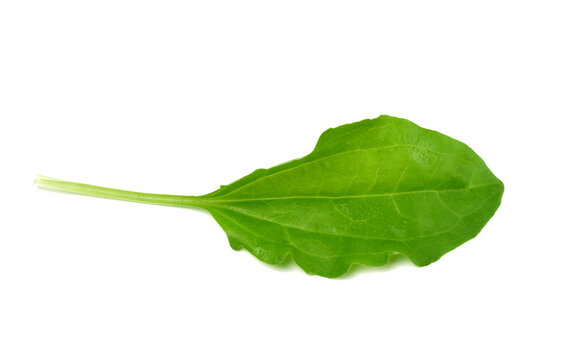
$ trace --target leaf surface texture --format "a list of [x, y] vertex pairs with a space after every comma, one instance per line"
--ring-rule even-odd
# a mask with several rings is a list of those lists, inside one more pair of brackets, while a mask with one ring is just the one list
[[233, 249], [245, 248], [262, 261], [272, 264], [282, 263], [290, 253], [298, 265], [308, 273], [329, 277], [341, 276], [355, 263], [378, 266], [386, 264], [392, 254], [404, 254], [417, 266], [425, 266], [437, 260], [444, 254], [477, 235], [499, 207], [504, 185], [488, 168], [480, 157], [465, 144], [437, 132], [422, 128], [407, 120], [388, 116], [382, 116], [327, 130], [322, 134], [313, 152], [302, 158], [268, 169], [261, 169], [212, 193], [199, 197], [200, 205], [211, 213], [227, 234]]

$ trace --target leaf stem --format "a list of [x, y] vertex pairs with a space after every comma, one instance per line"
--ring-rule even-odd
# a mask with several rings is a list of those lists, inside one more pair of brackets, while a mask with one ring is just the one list
[[198, 197], [192, 196], [185, 196], [145, 193], [122, 190], [85, 184], [55, 179], [40, 175], [38, 175], [35, 180], [34, 184], [41, 188], [71, 193], [104, 198], [126, 201], [151, 204], [180, 207], [202, 207], [203, 202]]

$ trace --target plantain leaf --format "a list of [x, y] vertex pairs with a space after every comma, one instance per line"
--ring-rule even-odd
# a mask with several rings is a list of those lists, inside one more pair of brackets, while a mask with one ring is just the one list
[[425, 266], [477, 235], [499, 207], [504, 185], [488, 168], [480, 157], [465, 144], [437, 132], [422, 128], [405, 119], [381, 115], [377, 119], [365, 120], [327, 130], [321, 136], [313, 152], [302, 158], [268, 169], [261, 169], [233, 183], [207, 195], [195, 197], [135, 193], [61, 181], [42, 177], [38, 182], [41, 186], [105, 197], [168, 205], [200, 207], [210, 212], [227, 234], [231, 247], [236, 250], [244, 248], [262, 261], [272, 264], [282, 263], [290, 255], [305, 272], [328, 277], [337, 277], [343, 274], [355, 263], [377, 266], [386, 264], [393, 254], [404, 254], [417, 266]]

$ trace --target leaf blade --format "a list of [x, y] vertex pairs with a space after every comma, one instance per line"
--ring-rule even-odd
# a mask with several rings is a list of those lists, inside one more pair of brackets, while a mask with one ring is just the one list
[[227, 234], [233, 248], [244, 247], [261, 260], [270, 263], [281, 263], [290, 253], [297, 264], [307, 272], [327, 277], [336, 277], [346, 273], [352, 264], [384, 265], [392, 254], [404, 254], [419, 266], [427, 265], [476, 235], [498, 208], [504, 185], [491, 172], [480, 157], [464, 144], [434, 131], [424, 129], [406, 120], [387, 116], [380, 117], [326, 130], [320, 137], [314, 150], [308, 156], [268, 169], [261, 169], [221, 189], [200, 198]]

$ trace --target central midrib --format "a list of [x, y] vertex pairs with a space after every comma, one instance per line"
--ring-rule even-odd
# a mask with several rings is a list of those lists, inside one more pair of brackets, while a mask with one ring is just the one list
[[199, 201], [205, 203], [230, 203], [241, 202], [264, 201], [289, 200], [292, 199], [327, 199], [331, 200], [361, 198], [369, 198], [393, 196], [424, 193], [436, 193], [454, 191], [465, 191], [490, 186], [498, 185], [498, 183], [492, 183], [488, 184], [470, 187], [436, 190], [437, 189], [423, 190], [416, 190], [408, 191], [373, 194], [346, 195], [336, 196], [307, 195], [276, 197], [246, 198], [237, 199], [209, 198], [199, 198]]
[[[440, 235], [451, 231], [458, 226], [462, 219], [472, 215], [484, 206], [498, 191], [495, 191], [483, 199], [478, 207], [469, 213], [457, 218], [453, 225], [445, 229], [432, 233], [406, 238], [394, 238], [375, 236], [369, 236], [358, 234], [340, 234], [327, 232], [295, 226], [290, 224], [276, 222], [275, 219], [271, 219], [247, 212], [246, 212], [241, 209], [220, 208], [226, 211], [236, 212], [245, 216], [272, 223], [276, 225], [298, 230], [332, 236], [344, 236], [369, 240], [376, 240], [400, 242], [407, 245], [408, 241], [412, 239], [417, 239]], [[230, 218], [229, 216], [224, 214], [225, 218]], [[240, 227], [246, 228], [242, 223]], [[237, 223], [233, 218], [232, 222]], [[252, 231], [248, 228], [247, 228], [250, 232]]]

